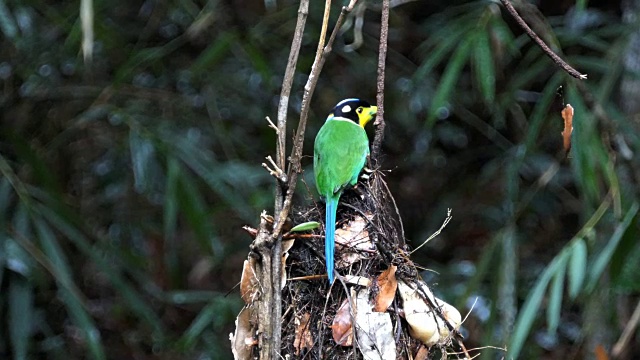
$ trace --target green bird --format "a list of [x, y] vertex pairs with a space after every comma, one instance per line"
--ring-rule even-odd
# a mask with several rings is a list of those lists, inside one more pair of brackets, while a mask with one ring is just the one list
[[334, 283], [334, 258], [336, 213], [339, 199], [345, 187], [355, 185], [369, 153], [369, 142], [364, 127], [377, 113], [377, 107], [358, 99], [345, 99], [338, 103], [329, 115], [317, 135], [314, 144], [314, 170], [317, 190], [326, 203], [325, 234], [325, 258], [329, 282]]

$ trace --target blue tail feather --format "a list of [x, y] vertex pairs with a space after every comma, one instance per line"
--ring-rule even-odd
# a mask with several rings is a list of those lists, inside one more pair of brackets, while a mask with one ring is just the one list
[[334, 261], [335, 239], [336, 214], [339, 197], [327, 197], [326, 202], [325, 232], [325, 251], [326, 267], [330, 284], [334, 283]]

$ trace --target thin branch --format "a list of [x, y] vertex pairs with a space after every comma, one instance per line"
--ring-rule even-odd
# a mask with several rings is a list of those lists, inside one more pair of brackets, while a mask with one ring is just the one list
[[266, 169], [269, 173], [272, 176], [278, 180], [280, 184], [286, 184], [287, 182], [287, 177], [283, 170], [277, 166], [277, 165], [273, 160], [271, 156], [267, 156], [266, 159], [270, 164], [271, 166], [265, 163], [262, 163], [262, 167]]
[[449, 209], [447, 211], [447, 216], [440, 228], [433, 234], [420, 245], [410, 252], [411, 255], [431, 240], [440, 234], [443, 229], [445, 228], [452, 218], [451, 211], [453, 210]]
[[298, 17], [287, 65], [283, 81], [278, 108], [277, 120], [278, 126], [278, 135], [277, 154], [276, 159], [279, 168], [284, 169], [286, 165], [285, 152], [286, 154], [286, 134], [287, 112], [291, 90], [303, 37], [309, 5], [309, 0], [301, 0], [298, 12]]
[[617, 358], [620, 356], [627, 345], [640, 321], [640, 301], [639, 301], [629, 321], [625, 327], [621, 336], [613, 347], [611, 354], [613, 358]]
[[582, 74], [572, 67], [551, 50], [537, 34], [529, 27], [521, 16], [517, 12], [509, 0], [501, 0], [502, 4], [506, 7], [509, 13], [515, 18], [518, 23], [532, 40], [537, 43], [540, 47], [556, 64], [562, 68], [569, 74], [574, 77], [578, 79], [583, 80], [587, 79], [587, 74]]
[[266, 116], [266, 119], [269, 125], [269, 127], [273, 129], [278, 136], [280, 133], [279, 129], [278, 128], [272, 121], [269, 116]]
[[[276, 163], [270, 157], [266, 158], [271, 162], [278, 181], [275, 191], [274, 215], [277, 219], [283, 211], [285, 200], [285, 187], [288, 183], [286, 174], [284, 170], [286, 166], [286, 144], [287, 112], [291, 90], [303, 37], [309, 6], [309, 0], [301, 0], [298, 12], [298, 16], [283, 82], [278, 106], [277, 121], [277, 128]], [[270, 311], [260, 311], [261, 314], [269, 313], [268, 319], [260, 319], [266, 322], [267, 328], [266, 339], [271, 345], [260, 349], [260, 359], [277, 359], [280, 354], [282, 326], [280, 319], [282, 315], [282, 297], [280, 283], [281, 276], [282, 240], [279, 230], [272, 233], [268, 238], [275, 242], [274, 246], [265, 248], [263, 257], [266, 263], [263, 268], [271, 271], [262, 274], [267, 277], [271, 286], [267, 288], [263, 297], [262, 306]]]
[[[317, 53], [307, 82], [304, 89], [300, 119], [297, 131], [294, 139], [294, 143], [291, 156], [290, 166], [288, 174], [289, 179], [287, 191], [282, 210], [277, 218], [276, 223], [274, 227], [273, 236], [277, 237], [280, 233], [290, 210], [298, 176], [301, 171], [301, 159], [307, 120], [310, 108], [310, 101], [316, 86], [321, 71], [327, 55], [330, 53], [338, 31], [342, 24], [346, 15], [351, 11], [358, 0], [351, 0], [347, 7], [343, 7], [332, 33], [324, 49], [321, 53]], [[321, 35], [321, 39], [324, 39], [326, 35]], [[328, 17], [322, 20], [328, 22]]]
[[386, 125], [384, 119], [384, 96], [385, 74], [385, 69], [388, 39], [389, 7], [389, 0], [383, 0], [382, 6], [381, 23], [381, 28], [379, 44], [379, 52], [377, 72], [378, 73], [377, 82], [377, 96], [376, 98], [378, 110], [376, 115], [376, 119], [374, 123], [375, 127], [375, 134], [371, 154], [371, 162], [374, 167], [378, 165], [380, 149], [384, 135], [384, 130]]

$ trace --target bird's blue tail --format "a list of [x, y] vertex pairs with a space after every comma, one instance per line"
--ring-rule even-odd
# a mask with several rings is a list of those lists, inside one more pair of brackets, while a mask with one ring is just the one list
[[325, 234], [325, 249], [326, 267], [330, 284], [334, 283], [334, 261], [335, 239], [336, 214], [339, 197], [327, 197], [326, 202]]

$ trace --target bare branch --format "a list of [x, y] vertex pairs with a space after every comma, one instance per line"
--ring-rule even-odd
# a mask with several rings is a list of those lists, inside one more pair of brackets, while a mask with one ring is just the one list
[[389, 7], [389, 0], [383, 0], [382, 6], [381, 23], [381, 28], [379, 44], [379, 52], [377, 72], [378, 73], [377, 82], [377, 96], [376, 98], [378, 110], [374, 124], [376, 126], [374, 140], [372, 146], [371, 156], [370, 160], [374, 167], [378, 165], [378, 158], [380, 153], [380, 149], [384, 135], [384, 130], [386, 125], [384, 119], [384, 96], [385, 74], [385, 69], [388, 39]]
[[[286, 129], [288, 104], [300, 50], [307, 16], [308, 16], [309, 0], [301, 0], [298, 12], [298, 17], [287, 65], [284, 76], [278, 109], [277, 121], [278, 125], [278, 135], [277, 154], [276, 158], [278, 166], [283, 170], [286, 165], [285, 152], [286, 154]], [[281, 200], [280, 207], [282, 202]]]
[[[273, 236], [277, 237], [280, 233], [290, 210], [298, 176], [301, 171], [301, 161], [304, 138], [308, 116], [310, 108], [310, 101], [316, 86], [321, 71], [327, 55], [330, 53], [333, 43], [346, 15], [351, 11], [358, 0], [352, 0], [347, 7], [343, 7], [336, 24], [328, 41], [323, 51], [317, 53], [308, 79], [304, 89], [300, 119], [293, 146], [288, 174], [289, 179], [287, 191], [282, 210], [278, 216], [274, 229]], [[324, 16], [323, 23], [329, 20], [328, 16]], [[327, 34], [321, 34], [320, 39], [324, 39]], [[329, 14], [325, 11], [325, 15]]]
[[627, 345], [640, 321], [640, 303], [639, 301], [630, 319], [626, 325], [622, 334], [620, 338], [613, 347], [612, 352], [612, 357], [617, 358], [620, 356]]
[[567, 73], [576, 78], [582, 80], [587, 79], [587, 74], [582, 74], [572, 67], [551, 50], [537, 34], [529, 27], [521, 16], [517, 12], [509, 0], [501, 0], [502, 4], [506, 7], [509, 13], [515, 18], [518, 23], [532, 40], [537, 43], [544, 52], [559, 66], [564, 69]]
[[262, 167], [266, 169], [269, 173], [272, 176], [278, 180], [280, 184], [287, 184], [287, 176], [282, 169], [281, 170], [273, 160], [271, 156], [267, 156], [266, 159], [271, 165], [271, 167], [267, 164], [266, 163], [262, 163]]
[[[278, 229], [265, 237], [270, 240], [273, 246], [264, 246], [260, 250], [263, 259], [261, 277], [263, 281], [269, 285], [261, 298], [260, 311], [261, 340], [260, 355], [260, 359], [277, 359], [280, 354], [282, 325], [280, 319], [282, 315], [282, 297], [280, 283], [281, 277], [282, 240]], [[284, 76], [278, 107], [276, 133], [278, 137], [276, 147], [276, 162], [270, 157], [266, 157], [274, 169], [263, 164], [278, 181], [275, 192], [274, 217], [278, 218], [283, 211], [285, 196], [285, 190], [288, 178], [284, 170], [286, 166], [286, 144], [287, 112], [291, 90], [303, 37], [309, 6], [309, 0], [301, 0], [298, 12], [298, 16], [287, 65]], [[272, 128], [274, 124], [267, 118]], [[259, 242], [259, 233], [255, 243]]]
[[447, 209], [447, 216], [444, 221], [440, 228], [420, 245], [410, 252], [410, 254], [412, 254], [418, 250], [427, 243], [434, 238], [438, 236], [447, 225], [450, 221], [452, 218], [452, 214], [451, 216], [452, 209]]
[[278, 128], [272, 121], [268, 115], [266, 118], [266, 119], [268, 123], [270, 128], [274, 129], [275, 132], [278, 136], [280, 132]]

